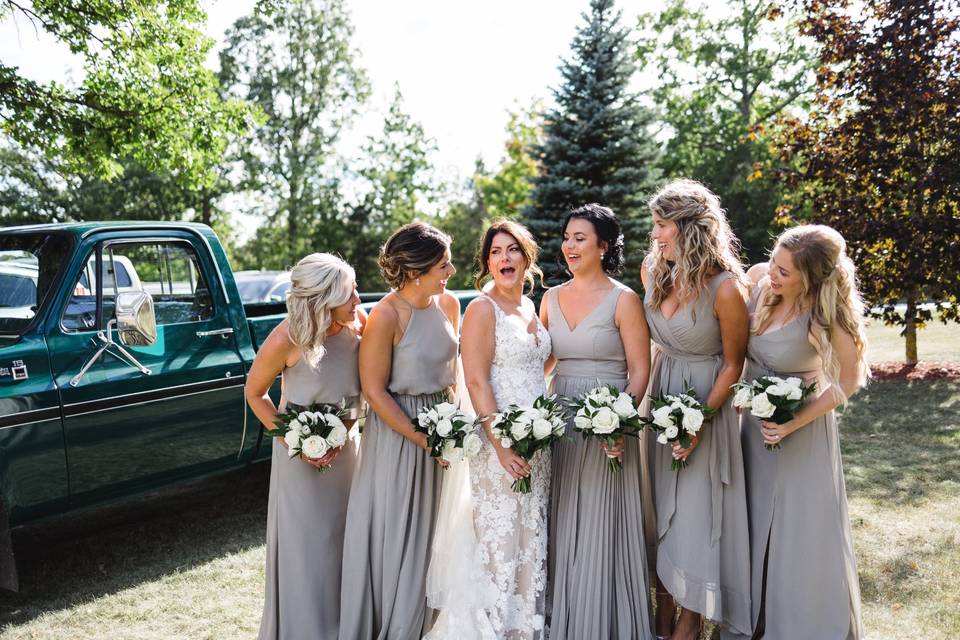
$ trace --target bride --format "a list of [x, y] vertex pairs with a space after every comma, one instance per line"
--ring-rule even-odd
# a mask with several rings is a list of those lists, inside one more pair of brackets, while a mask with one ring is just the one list
[[[490, 436], [489, 417], [485, 422], [482, 452], [469, 461], [469, 481], [463, 463], [455, 465], [445, 480], [428, 578], [428, 605], [440, 611], [437, 621], [425, 640], [476, 639], [542, 640], [546, 635], [544, 615], [547, 574], [547, 519], [550, 477], [550, 451], [542, 449], [528, 462]], [[532, 301], [523, 295], [526, 282], [533, 286], [535, 275], [542, 275], [536, 263], [538, 248], [528, 229], [511, 221], [497, 221], [488, 228], [480, 245], [478, 287], [490, 275], [493, 283], [468, 307], [463, 322], [461, 344], [465, 380], [476, 414], [488, 417], [510, 404], [529, 406], [546, 391], [544, 373], [552, 364], [550, 336], [539, 321]], [[531, 493], [517, 494], [510, 487], [515, 479], [530, 476]]]

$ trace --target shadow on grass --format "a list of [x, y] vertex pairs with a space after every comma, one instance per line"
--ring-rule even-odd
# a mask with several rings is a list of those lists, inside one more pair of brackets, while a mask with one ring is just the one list
[[257, 464], [250, 468], [197, 482], [182, 488], [157, 493], [127, 504], [113, 505], [57, 518], [14, 530], [13, 538], [20, 576], [20, 593], [0, 591], [0, 632], [6, 627], [25, 623], [46, 613], [72, 607], [168, 574], [184, 571], [218, 558], [237, 553], [264, 544], [269, 471], [269, 464]]
[[888, 380], [874, 382], [854, 396], [840, 420], [841, 441], [848, 491], [874, 501], [895, 501], [900, 504], [916, 503], [943, 491], [955, 492], [960, 485], [960, 382], [947, 380], [933, 381]]

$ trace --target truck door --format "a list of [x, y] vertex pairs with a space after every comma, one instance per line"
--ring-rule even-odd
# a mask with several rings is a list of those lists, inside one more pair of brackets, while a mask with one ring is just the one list
[[[79, 504], [167, 483], [176, 478], [200, 474], [235, 464], [244, 417], [244, 372], [225, 297], [206, 246], [189, 232], [165, 232], [162, 237], [131, 234], [103, 234], [87, 256], [81, 256], [70, 281], [76, 283], [63, 308], [61, 321], [48, 340], [55, 378], [61, 394], [72, 504]], [[112, 347], [90, 364], [102, 341], [97, 332], [110, 332], [113, 341], [121, 342], [111, 326], [117, 293], [133, 290], [145, 291], [153, 297], [158, 339], [150, 347], [122, 346], [131, 357]]]

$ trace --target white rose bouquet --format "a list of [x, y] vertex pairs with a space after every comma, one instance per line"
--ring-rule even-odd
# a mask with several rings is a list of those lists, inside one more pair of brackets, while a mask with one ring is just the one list
[[480, 421], [474, 415], [459, 409], [450, 402], [442, 402], [427, 410], [419, 413], [412, 421], [415, 430], [426, 435], [431, 457], [442, 458], [451, 463], [474, 457], [480, 450], [482, 443], [477, 432]]
[[[578, 400], [571, 402], [571, 407], [576, 409], [574, 420], [574, 428], [585, 438], [592, 436], [599, 438], [609, 447], [613, 447], [624, 436], [637, 437], [638, 433], [643, 430], [644, 424], [638, 413], [636, 400], [629, 394], [621, 391], [611, 385], [601, 385], [583, 394]], [[608, 454], [608, 467], [610, 471], [615, 472], [622, 470], [622, 464], [619, 458]]]
[[[332, 450], [340, 449], [345, 445], [348, 438], [348, 430], [343, 421], [349, 412], [343, 407], [329, 404], [315, 404], [304, 407], [290, 404], [284, 413], [279, 413], [274, 423], [278, 428], [267, 431], [271, 436], [283, 438], [288, 447], [288, 454], [290, 458], [300, 455], [315, 459], [321, 458]], [[318, 466], [318, 471], [326, 471], [331, 465]]]
[[[522, 408], [516, 405], [508, 405], [503, 411], [496, 414], [491, 425], [491, 432], [500, 442], [501, 446], [512, 450], [528, 462], [538, 450], [548, 447], [564, 435], [566, 416], [564, 409], [554, 396], [539, 396], [530, 407]], [[520, 493], [530, 493], [530, 477], [516, 479], [512, 485], [514, 491]]]
[[[678, 442], [682, 448], [689, 448], [692, 439], [700, 430], [704, 422], [710, 419], [715, 412], [701, 404], [697, 398], [695, 392], [692, 388], [678, 395], [667, 395], [651, 396], [651, 416], [642, 419], [645, 425], [658, 433], [656, 442], [666, 445]], [[674, 471], [687, 466], [687, 461], [674, 459], [671, 466]]]
[[[761, 376], [750, 382], [739, 382], [732, 386], [735, 392], [733, 404], [742, 410], [749, 410], [755, 417], [778, 424], [784, 424], [794, 418], [796, 410], [802, 405], [805, 399], [815, 391], [816, 383], [804, 384], [800, 378], [796, 377], [783, 378], [775, 376]], [[764, 445], [769, 450], [780, 449], [780, 443]]]

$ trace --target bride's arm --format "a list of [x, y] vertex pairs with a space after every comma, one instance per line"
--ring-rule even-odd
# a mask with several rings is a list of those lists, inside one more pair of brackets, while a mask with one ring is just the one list
[[[495, 350], [495, 314], [490, 302], [477, 299], [469, 305], [464, 315], [461, 334], [461, 352], [465, 380], [475, 412], [481, 416], [492, 416], [498, 409], [490, 382], [490, 372]], [[493, 417], [489, 417], [482, 423], [488, 440], [494, 448], [503, 467], [515, 480], [530, 474], [530, 465], [512, 450], [502, 447], [498, 439], [492, 436], [490, 425]]]

